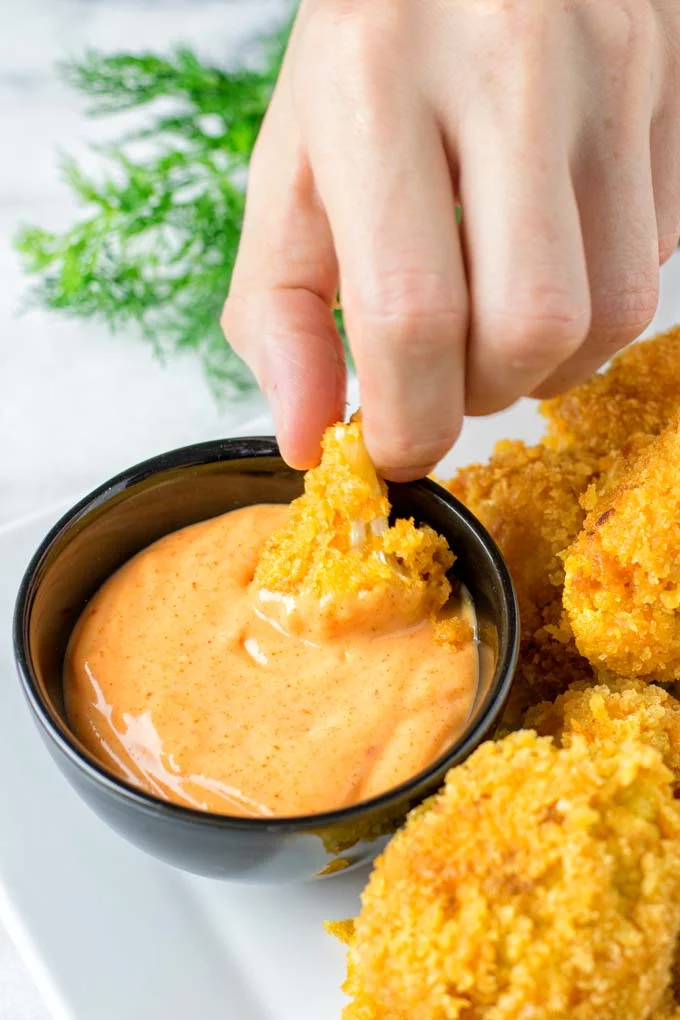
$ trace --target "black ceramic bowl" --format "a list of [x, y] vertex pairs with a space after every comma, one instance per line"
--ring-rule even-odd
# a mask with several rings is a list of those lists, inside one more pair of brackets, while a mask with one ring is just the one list
[[272, 438], [251, 438], [216, 441], [180, 449], [143, 462], [104, 484], [68, 512], [47, 535], [29, 565], [18, 594], [14, 628], [15, 654], [23, 689], [51, 755], [76, 791], [104, 821], [137, 846], [175, 865], [209, 876], [254, 881], [308, 880], [374, 858], [410, 808], [439, 787], [447, 770], [467, 757], [493, 731], [510, 687], [518, 651], [518, 613], [510, 576], [496, 546], [474, 517], [452, 496], [431, 481], [389, 486], [395, 516], [412, 516], [446, 536], [457, 557], [454, 571], [473, 595], [484, 646], [479, 696], [465, 732], [449, 751], [409, 781], [379, 797], [348, 808], [314, 816], [268, 819], [250, 819], [204, 813], [162, 801], [109, 774], [77, 741], [65, 721], [62, 687], [63, 659], [69, 636], [87, 601], [116, 569], [140, 550], [171, 531], [242, 506], [257, 503], [288, 503], [302, 491], [302, 474], [286, 467]]

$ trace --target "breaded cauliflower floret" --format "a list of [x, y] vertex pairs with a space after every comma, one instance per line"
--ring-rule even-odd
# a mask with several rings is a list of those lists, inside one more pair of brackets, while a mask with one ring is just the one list
[[650, 1014], [648, 1020], [680, 1020], [680, 1007], [677, 1003], [676, 996], [671, 989], [667, 994], [659, 1007]]
[[[568, 746], [574, 739], [583, 740], [600, 755], [619, 755], [621, 746], [632, 739], [654, 748], [674, 775], [674, 791], [677, 798], [680, 781], [680, 703], [666, 691], [655, 684], [637, 680], [627, 680], [603, 673], [597, 686], [576, 684], [553, 703], [544, 703], [529, 711], [525, 723], [542, 735], [553, 737], [559, 745]], [[680, 989], [680, 944], [676, 944], [673, 972], [673, 988], [669, 989], [664, 1006], [654, 1013], [650, 1020], [680, 1020], [680, 1010], [676, 1005]]]
[[345, 1020], [629, 1020], [644, 1020], [665, 1001], [674, 946], [680, 922], [680, 813], [672, 794], [671, 777], [656, 750], [633, 741], [623, 745], [619, 756], [597, 756], [577, 737], [568, 748], [557, 749], [550, 740], [525, 730], [479, 748], [467, 762], [449, 773], [445, 788], [424, 807], [416, 810], [379, 860], [363, 896], [348, 952], [348, 979], [344, 989], [353, 1000], [344, 1012]]
[[660, 1008], [650, 1015], [649, 1020], [680, 1020], [680, 1006], [676, 1005], [675, 998], [672, 994], [665, 1003]]
[[665, 690], [657, 685], [638, 680], [628, 680], [604, 675], [597, 685], [576, 684], [554, 702], [545, 702], [530, 710], [526, 718], [526, 726], [536, 730], [542, 736], [552, 736], [560, 746], [568, 746], [575, 739], [583, 739], [591, 747], [607, 748], [614, 753], [627, 741], [634, 740], [651, 746], [660, 754], [665, 764], [680, 782], [680, 703]]
[[545, 401], [540, 409], [549, 422], [545, 442], [558, 449], [577, 448], [597, 457], [603, 457], [623, 448], [635, 433], [657, 435], [680, 408], [680, 326], [650, 340], [632, 345], [616, 356], [607, 370], [563, 395]]
[[676, 420], [653, 442], [643, 447], [612, 491], [596, 502], [584, 523], [583, 529], [564, 557], [565, 574], [564, 605], [579, 650], [597, 669], [606, 669], [623, 676], [638, 676], [665, 682], [680, 678], [680, 453], [680, 422]]
[[522, 441], [505, 440], [497, 443], [489, 463], [463, 467], [444, 485], [478, 517], [497, 542], [510, 568], [517, 591], [524, 623], [533, 634], [543, 623], [545, 608], [561, 598], [564, 570], [559, 555], [580, 531], [584, 516], [578, 498], [586, 489], [597, 467], [592, 461], [574, 454], [562, 455], [541, 446], [527, 447]]
[[559, 453], [542, 446], [527, 447], [523, 442], [506, 440], [498, 443], [489, 462], [463, 468], [445, 484], [480, 520], [495, 539], [508, 564], [517, 591], [521, 621], [521, 641], [520, 662], [516, 683], [516, 695], [523, 695], [528, 703], [557, 694], [574, 681], [591, 675], [590, 667], [578, 654], [570, 632], [561, 625], [564, 566], [559, 555], [579, 533], [585, 514], [578, 500], [598, 470], [594, 459], [575, 452]]
[[[254, 577], [254, 586], [264, 600], [285, 602], [286, 597], [311, 597], [321, 620], [333, 620], [333, 626], [376, 619], [376, 609], [392, 625], [411, 625], [436, 613], [447, 601], [452, 590], [447, 574], [455, 559], [446, 541], [427, 525], [417, 527], [412, 520], [401, 519], [388, 526], [390, 506], [385, 483], [379, 478], [365, 448], [360, 419], [331, 426], [323, 437], [321, 463], [305, 475], [305, 493], [291, 504], [287, 525], [272, 535], [266, 545]], [[442, 631], [443, 639], [452, 642], [455, 629]], [[467, 627], [464, 640], [472, 635]]]

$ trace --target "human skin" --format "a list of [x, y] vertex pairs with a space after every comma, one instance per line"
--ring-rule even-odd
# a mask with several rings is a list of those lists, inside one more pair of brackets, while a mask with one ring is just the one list
[[[222, 320], [226, 336], [251, 367], [270, 401], [283, 454], [297, 468], [317, 462], [322, 430], [344, 413], [346, 363], [331, 311], [339, 291], [361, 391], [366, 444], [385, 477], [406, 481], [427, 473], [457, 439], [464, 414], [496, 412], [522, 395], [552, 396], [583, 379], [645, 328], [656, 308], [659, 265], [672, 253], [680, 234], [680, 4], [673, 0], [302, 0], [280, 79], [254, 153], [242, 242]], [[464, 211], [459, 228], [454, 214], [457, 201]]]

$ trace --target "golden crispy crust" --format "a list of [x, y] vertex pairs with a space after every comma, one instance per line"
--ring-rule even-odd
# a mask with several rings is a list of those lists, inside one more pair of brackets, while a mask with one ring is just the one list
[[[272, 535], [264, 549], [254, 577], [255, 589], [279, 596], [311, 596], [316, 614], [334, 621], [342, 620], [345, 613], [372, 620], [380, 607], [391, 606], [390, 615], [404, 625], [410, 625], [442, 608], [452, 591], [447, 574], [455, 559], [445, 540], [426, 525], [417, 528], [412, 520], [397, 520], [391, 528], [386, 525], [390, 507], [384, 482], [379, 479], [364, 447], [360, 420], [331, 426], [323, 436], [321, 464], [305, 474], [305, 493], [290, 505], [286, 526]], [[347, 596], [362, 594], [361, 608], [356, 600], [347, 604]]]
[[585, 515], [578, 500], [599, 468], [595, 461], [574, 451], [560, 453], [541, 446], [527, 447], [522, 441], [498, 442], [489, 462], [463, 468], [445, 484], [482, 522], [497, 542], [507, 562], [517, 591], [521, 618], [521, 650], [515, 697], [528, 703], [558, 693], [574, 681], [591, 675], [590, 668], [577, 652], [570, 633], [562, 624], [562, 594], [564, 567], [559, 555], [579, 532]]
[[680, 678], [680, 423], [662, 431], [680, 405], [680, 329], [620, 354], [607, 373], [542, 406], [549, 423], [545, 443], [533, 448], [511, 441], [499, 443], [489, 463], [463, 469], [446, 486], [480, 518], [498, 542], [513, 575], [522, 611], [521, 661], [508, 724], [520, 725], [525, 708], [543, 697], [562, 696], [531, 709], [525, 721], [539, 733], [523, 731], [479, 749], [466, 764], [450, 772], [444, 791], [414, 812], [378, 862], [349, 942], [346, 1020], [676, 1020], [680, 1014], [671, 976], [680, 921], [680, 802], [675, 799], [680, 781], [680, 704], [654, 681]]
[[659, 1009], [655, 1011], [650, 1015], [649, 1020], [680, 1020], [680, 1007], [676, 1003], [673, 993], [669, 993]]
[[596, 465], [589, 459], [573, 453], [563, 455], [542, 446], [527, 447], [522, 441], [505, 440], [498, 443], [488, 464], [476, 464], [462, 468], [445, 486], [474, 512], [497, 541], [513, 575], [524, 620], [532, 632], [543, 623], [542, 609], [559, 597], [564, 575], [559, 553], [571, 542], [580, 529], [584, 516], [578, 500], [596, 471]]
[[328, 921], [324, 922], [324, 927], [327, 932], [345, 945], [349, 945], [354, 935], [354, 920], [352, 919], [337, 921]]
[[[607, 673], [600, 675], [598, 685], [576, 684], [554, 702], [546, 702], [533, 708], [526, 716], [526, 726], [535, 729], [540, 735], [553, 737], [557, 743], [567, 747], [574, 739], [583, 740], [599, 754], [620, 755], [622, 746], [632, 739], [654, 748], [674, 775], [674, 795], [677, 799], [680, 788], [680, 703], [667, 691], [657, 685], [640, 680], [619, 678]], [[680, 1010], [676, 1005], [680, 992], [680, 945], [676, 942], [671, 979], [672, 986], [667, 991], [663, 1005], [649, 1020], [679, 1020]]]
[[549, 422], [545, 442], [556, 449], [578, 448], [597, 457], [607, 456], [613, 451], [623, 448], [634, 433], [657, 435], [680, 406], [680, 326], [653, 339], [630, 346], [614, 358], [607, 372], [599, 375], [563, 395], [544, 402], [540, 409]]
[[654, 749], [636, 741], [625, 742], [618, 755], [594, 754], [583, 738], [574, 737], [569, 747], [559, 750], [550, 740], [524, 730], [496, 743], [484, 744], [465, 764], [450, 772], [444, 790], [413, 815], [378, 862], [364, 894], [348, 953], [347, 993], [354, 999], [344, 1012], [345, 1020], [612, 1020], [644, 1020], [664, 1000], [680, 916], [680, 813], [672, 792], [671, 775]]
[[618, 674], [667, 681], [680, 677], [680, 436], [680, 423], [675, 421], [654, 442], [644, 446], [630, 461], [628, 469], [601, 499], [596, 499], [580, 534], [564, 556], [565, 575], [564, 604], [580, 652], [598, 668], [606, 668]]
[[552, 736], [560, 745], [567, 746], [576, 738], [585, 740], [588, 745], [607, 748], [610, 753], [617, 753], [620, 746], [628, 741], [635, 740], [653, 747], [661, 756], [665, 764], [673, 773], [676, 781], [680, 781], [680, 703], [662, 687], [639, 680], [625, 679], [603, 674], [596, 685], [576, 684], [554, 702], [545, 702], [531, 709], [526, 716], [525, 724], [543, 736]]
[[663, 431], [680, 408], [680, 328], [649, 342], [634, 346], [615, 359], [607, 373], [542, 406], [549, 423], [545, 443], [534, 448], [515, 441], [499, 443], [489, 463], [463, 469], [447, 485], [487, 526], [506, 557], [517, 588], [522, 616], [521, 660], [506, 725], [521, 726], [526, 708], [542, 697], [562, 696], [532, 708], [524, 721], [539, 733], [523, 731], [479, 749], [466, 764], [450, 772], [444, 791], [415, 811], [377, 864], [349, 939], [347, 992], [353, 997], [344, 1020], [637, 1020], [680, 1020], [677, 939], [680, 923], [680, 703], [654, 682], [680, 678], [680, 421]]
[[[615, 358], [607, 372], [540, 406], [549, 424], [542, 444], [531, 448], [518, 441], [499, 442], [489, 463], [463, 468], [446, 486], [476, 514], [494, 536], [507, 561], [517, 589], [522, 620], [520, 664], [505, 722], [510, 729], [536, 699], [553, 697], [574, 682], [592, 680], [591, 657], [596, 667], [614, 664], [596, 654], [583, 633], [575, 643], [571, 617], [563, 611], [562, 602], [565, 569], [561, 554], [575, 541], [584, 523], [585, 515], [614, 494], [680, 404], [680, 328], [647, 342], [634, 345]], [[630, 655], [614, 667], [625, 673], [632, 672]], [[668, 629], [658, 636], [665, 641]], [[659, 623], [649, 615], [652, 627]]]

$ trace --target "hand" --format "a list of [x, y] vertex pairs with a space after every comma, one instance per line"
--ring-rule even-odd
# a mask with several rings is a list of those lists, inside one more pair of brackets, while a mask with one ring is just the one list
[[[254, 154], [243, 237], [222, 322], [229, 340], [249, 364], [272, 404], [281, 450], [290, 464], [306, 468], [318, 459], [320, 433], [344, 411], [345, 365], [331, 310], [339, 289], [360, 385], [366, 442], [373, 459], [387, 477], [402, 481], [426, 474], [457, 439], [464, 413], [483, 414], [501, 409], [522, 395], [552, 395], [586, 377], [645, 328], [656, 310], [659, 264], [670, 255], [680, 236], [680, 3], [676, 0], [303, 0], [277, 87]], [[456, 225], [455, 203], [462, 205], [462, 225]]]

